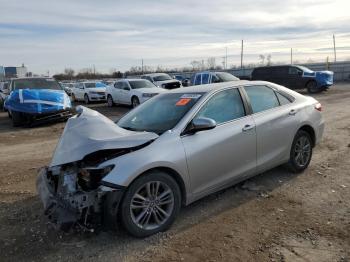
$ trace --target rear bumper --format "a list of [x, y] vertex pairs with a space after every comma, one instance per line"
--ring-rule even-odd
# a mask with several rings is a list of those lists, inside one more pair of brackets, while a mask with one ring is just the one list
[[315, 130], [315, 145], [319, 143], [322, 139], [324, 131], [325, 123], [323, 119], [322, 118], [318, 125], [316, 129]]

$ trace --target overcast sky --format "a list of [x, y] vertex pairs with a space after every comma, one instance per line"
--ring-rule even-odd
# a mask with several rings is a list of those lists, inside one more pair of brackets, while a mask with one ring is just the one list
[[245, 46], [244, 63], [257, 63], [259, 54], [272, 54], [272, 62], [290, 62], [290, 48], [293, 47], [295, 60], [305, 62], [310, 59], [316, 61], [325, 61], [327, 56], [333, 61], [333, 42], [332, 35], [335, 34], [338, 48], [337, 55], [338, 60], [350, 59], [350, 0], [306, 0], [302, 1], [290, 0], [236, 0], [217, 0], [213, 1], [201, 0], [122, 1], [114, 0], [61, 0], [57, 1], [21, 0], [0, 0], [0, 65], [17, 66], [24, 63], [31, 72], [43, 73], [50, 69], [50, 74], [62, 72], [66, 66], [77, 70], [94, 66], [101, 72], [108, 72], [113, 68], [124, 71], [135, 65], [140, 65], [143, 57], [145, 65], [171, 67], [189, 66], [192, 59], [205, 60], [209, 57], [216, 57], [216, 63], [221, 64], [227, 46], [228, 50], [228, 65], [236, 65], [240, 64], [240, 41], [244, 38]]

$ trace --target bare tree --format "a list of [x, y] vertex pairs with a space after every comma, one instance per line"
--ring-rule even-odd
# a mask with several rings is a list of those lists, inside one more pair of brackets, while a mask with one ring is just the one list
[[200, 70], [202, 65], [201, 61], [194, 60], [189, 63], [192, 65], [193, 71], [198, 70]]
[[266, 62], [267, 66], [270, 66], [272, 63], [271, 58], [271, 54], [269, 54], [266, 56], [267, 64]]
[[209, 57], [207, 60], [207, 65], [208, 69], [212, 70], [215, 69], [216, 64], [215, 57]]
[[264, 65], [265, 63], [265, 55], [261, 54], [259, 56], [260, 64]]
[[64, 74], [67, 75], [68, 78], [71, 79], [73, 78], [75, 73], [73, 69], [71, 68], [65, 68], [64, 70]]

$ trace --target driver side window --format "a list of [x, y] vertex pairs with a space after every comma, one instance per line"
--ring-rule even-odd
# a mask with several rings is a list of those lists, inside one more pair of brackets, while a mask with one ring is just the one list
[[240, 118], [245, 116], [245, 112], [242, 100], [239, 92], [237, 88], [232, 88], [234, 89], [225, 90], [218, 93], [211, 97], [201, 109], [198, 113], [195, 118], [202, 117], [209, 118], [215, 120], [217, 124], [223, 123], [229, 121]]

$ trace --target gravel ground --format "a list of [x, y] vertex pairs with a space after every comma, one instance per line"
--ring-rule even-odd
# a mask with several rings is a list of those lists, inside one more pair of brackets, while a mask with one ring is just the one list
[[[350, 261], [350, 84], [338, 84], [326, 93], [314, 95], [323, 105], [326, 126], [323, 141], [315, 148], [311, 165], [304, 173], [297, 175], [291, 173], [282, 167], [275, 168], [245, 182], [200, 200], [183, 209], [175, 223], [168, 232], [155, 235], [146, 239], [135, 239], [129, 236], [121, 229], [116, 232], [80, 233], [67, 234], [50, 230], [43, 216], [43, 210], [35, 189], [37, 169], [48, 164], [58, 139], [64, 127], [64, 122], [32, 128], [13, 128], [5, 112], [0, 114], [0, 261], [74, 261], [78, 260], [97, 261], [265, 261]], [[126, 107], [108, 108], [104, 105], [94, 103], [91, 107], [116, 120], [130, 109]]]

